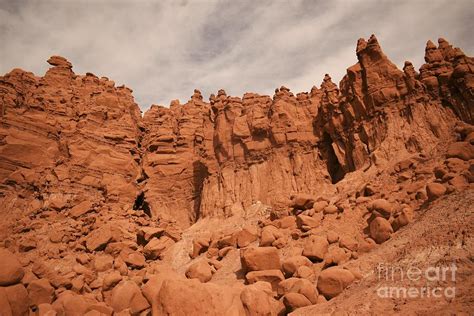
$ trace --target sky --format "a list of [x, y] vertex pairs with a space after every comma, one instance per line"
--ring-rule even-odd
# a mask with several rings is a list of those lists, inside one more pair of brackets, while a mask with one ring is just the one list
[[335, 82], [339, 82], [350, 66], [357, 62], [355, 51], [357, 39], [375, 34], [387, 56], [401, 69], [405, 60], [411, 60], [417, 69], [422, 65], [426, 41], [430, 39], [434, 42], [441, 36], [471, 56], [474, 52], [474, 1], [470, 0], [347, 0], [343, 1], [277, 0], [270, 1], [244, 0], [166, 0], [162, 1], [86, 0], [0, 0], [0, 76], [15, 68], [21, 68], [42, 76], [49, 67], [46, 61], [52, 55], [64, 55], [73, 65], [73, 70], [78, 74], [89, 72], [110, 78], [118, 85], [124, 84], [132, 89], [135, 100], [144, 111], [152, 104], [168, 106], [171, 100], [178, 99], [185, 104], [196, 88], [201, 90], [205, 99], [220, 89], [225, 89], [228, 95], [241, 96], [246, 92], [273, 95], [275, 88], [285, 85], [293, 92], [309, 91], [313, 85], [319, 86], [325, 73], [329, 73]]

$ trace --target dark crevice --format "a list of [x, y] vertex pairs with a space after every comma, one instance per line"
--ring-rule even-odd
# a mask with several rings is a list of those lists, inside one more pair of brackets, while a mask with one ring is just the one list
[[139, 184], [147, 180], [148, 178], [149, 180], [149, 177], [143, 169], [141, 169], [141, 173], [139, 178], [137, 179], [137, 183]]
[[194, 217], [191, 221], [196, 222], [201, 216], [200, 212], [201, 200], [202, 191], [204, 184], [205, 179], [209, 176], [209, 172], [206, 165], [199, 161], [195, 161], [193, 164], [193, 201], [194, 199], [193, 212]]
[[141, 192], [137, 197], [133, 206], [133, 209], [137, 211], [142, 211], [150, 217], [152, 216], [150, 207], [147, 201], [146, 201], [144, 192]]
[[344, 178], [345, 172], [336, 155], [334, 149], [332, 145], [333, 141], [330, 135], [326, 132], [324, 132], [320, 146], [321, 151], [324, 158], [326, 162], [328, 172], [331, 178], [332, 183], [334, 184], [338, 182]]

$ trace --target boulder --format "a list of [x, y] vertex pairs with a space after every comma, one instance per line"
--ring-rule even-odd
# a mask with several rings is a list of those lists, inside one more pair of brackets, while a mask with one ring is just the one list
[[317, 303], [318, 296], [318, 292], [316, 288], [314, 283], [306, 279], [296, 278], [290, 278], [280, 282], [278, 285], [277, 290], [278, 295], [284, 295], [290, 293], [297, 293], [303, 295], [313, 304]]
[[405, 226], [410, 223], [413, 219], [413, 210], [409, 207], [405, 207], [394, 219], [391, 224], [394, 231], [394, 232], [401, 228], [401, 227]]
[[312, 208], [315, 201], [314, 197], [312, 195], [306, 194], [298, 194], [291, 197], [291, 207], [296, 208], [294, 209], [304, 210]]
[[114, 271], [107, 274], [103, 277], [102, 288], [103, 291], [106, 291], [114, 288], [123, 278], [119, 271]]
[[300, 256], [293, 256], [285, 259], [282, 263], [282, 269], [287, 277], [291, 277], [297, 270], [299, 267], [304, 266], [311, 267], [312, 263], [307, 257], [299, 255]]
[[393, 233], [393, 229], [389, 221], [384, 218], [381, 217], [377, 217], [373, 220], [372, 220], [369, 226], [370, 234], [371, 238], [377, 243], [380, 244], [389, 239], [392, 233]]
[[197, 238], [193, 240], [193, 250], [191, 255], [189, 256], [194, 259], [195, 258], [207, 250], [210, 244], [210, 236], [207, 236], [203, 237]]
[[153, 315], [227, 315], [231, 310], [234, 315], [245, 315], [244, 308], [240, 299], [240, 292], [237, 288], [209, 283], [202, 283], [195, 279], [182, 280], [178, 279], [170, 279], [163, 282], [160, 290], [153, 303]]
[[282, 232], [276, 227], [272, 225], [267, 225], [262, 229], [260, 239], [260, 247], [272, 246], [275, 241], [283, 236]]
[[339, 247], [334, 247], [329, 250], [324, 259], [324, 266], [339, 265], [340, 265], [348, 261], [351, 257], [351, 252]]
[[48, 279], [42, 279], [34, 280], [29, 284], [27, 288], [28, 294], [31, 304], [37, 306], [43, 303], [49, 304], [53, 302], [54, 294], [54, 289], [50, 283]]
[[279, 254], [277, 248], [273, 247], [253, 247], [251, 248], [246, 248], [241, 250], [241, 261], [243, 269], [248, 272], [250, 271], [271, 270], [279, 270], [281, 266]]
[[114, 237], [110, 226], [109, 225], [105, 225], [98, 228], [89, 233], [86, 238], [86, 246], [89, 251], [90, 251], [104, 250], [108, 243], [114, 241]]
[[310, 216], [309, 216], [301, 214], [297, 216], [297, 223], [298, 227], [304, 231], [307, 231], [312, 229], [318, 226], [319, 224], [319, 220]]
[[258, 239], [257, 233], [256, 229], [246, 228], [244, 228], [236, 234], [235, 238], [236, 240], [238, 248], [242, 248], [246, 247]]
[[458, 158], [467, 161], [471, 159], [474, 159], [474, 145], [469, 142], [454, 142], [456, 143], [452, 143], [448, 146], [447, 155], [446, 153], [447, 158]]
[[283, 280], [285, 279], [283, 273], [279, 270], [261, 270], [259, 271], [252, 271], [246, 274], [246, 278], [249, 284], [252, 284], [261, 281], [263, 282], [267, 282], [271, 284], [274, 291], [276, 291], [279, 283]]
[[335, 267], [331, 267], [322, 271], [319, 276], [317, 286], [318, 292], [326, 297], [324, 298], [330, 299], [340, 294], [346, 287], [352, 283], [355, 279], [354, 275], [348, 270]]
[[[245, 315], [253, 316], [262, 315], [281, 315], [282, 309], [284, 308], [280, 302], [276, 300], [272, 297], [272, 291], [271, 287], [268, 283], [264, 282], [257, 282], [253, 284], [245, 287], [242, 291], [240, 295], [240, 299], [242, 303], [245, 310]], [[266, 286], [270, 286], [267, 288]]]
[[120, 258], [124, 261], [127, 266], [133, 268], [140, 269], [144, 267], [146, 261], [145, 258], [142, 253], [133, 250], [129, 248], [124, 248], [120, 253]]
[[308, 258], [312, 261], [319, 261], [323, 260], [326, 253], [327, 253], [329, 244], [326, 238], [319, 236], [312, 235], [305, 241], [303, 251], [303, 256], [309, 257]]
[[93, 204], [91, 201], [87, 200], [83, 201], [71, 208], [70, 212], [69, 213], [72, 218], [76, 219], [81, 216], [93, 210]]
[[144, 248], [143, 251], [144, 254], [147, 259], [154, 260], [161, 257], [162, 253], [168, 248], [175, 243], [174, 242], [171, 238], [170, 238], [166, 236], [162, 236], [160, 239], [153, 237], [147, 244]]
[[438, 198], [444, 195], [445, 194], [447, 189], [446, 188], [443, 184], [437, 183], [433, 182], [435, 183], [431, 183], [427, 184], [426, 189], [426, 191], [428, 198], [429, 201], [433, 201]]
[[4, 287], [0, 287], [0, 315], [28, 315], [30, 303], [28, 296], [28, 292], [22, 284], [13, 285]]
[[20, 282], [24, 275], [24, 270], [22, 266], [17, 258], [13, 253], [8, 250], [4, 248], [0, 248], [0, 286], [5, 286], [15, 284]]
[[308, 306], [313, 304], [303, 295], [298, 293], [290, 292], [292, 293], [285, 294], [283, 298], [283, 300], [284, 304], [287, 309], [288, 312], [290, 312], [302, 307]]
[[393, 211], [393, 207], [391, 203], [384, 199], [375, 199], [369, 206], [369, 208], [372, 212], [374, 214], [377, 216], [381, 216], [387, 219], [391, 217]]
[[129, 309], [132, 314], [137, 314], [149, 308], [150, 305], [135, 282], [131, 281], [123, 281], [113, 288], [111, 295], [110, 305], [116, 313]]
[[94, 269], [98, 272], [103, 272], [108, 270], [112, 268], [113, 266], [114, 259], [111, 255], [105, 254], [99, 254], [101, 255], [96, 255], [94, 259]]
[[213, 273], [210, 265], [209, 264], [206, 260], [199, 260], [189, 266], [185, 274], [187, 278], [192, 279], [197, 279], [202, 282], [204, 283], [210, 281]]
[[323, 213], [326, 214], [334, 214], [338, 212], [338, 210], [337, 206], [330, 204], [332, 205], [329, 205], [325, 207], [324, 206]]
[[353, 237], [347, 236], [343, 236], [339, 241], [339, 246], [343, 248], [345, 248], [351, 251], [357, 251], [358, 247], [358, 242]]

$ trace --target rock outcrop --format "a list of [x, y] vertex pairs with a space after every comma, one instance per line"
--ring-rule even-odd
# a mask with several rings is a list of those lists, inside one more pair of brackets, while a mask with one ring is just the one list
[[[55, 55], [48, 60], [51, 67], [42, 78], [16, 68], [0, 78], [0, 250], [0, 314], [85, 315], [142, 315], [195, 314], [276, 315], [314, 309], [326, 312], [322, 306], [330, 306], [373, 276], [374, 265], [381, 260], [411, 262], [423, 257], [433, 265], [451, 259], [461, 266], [456, 284], [461, 298], [454, 302], [464, 308], [473, 302], [468, 293], [473, 283], [466, 278], [472, 274], [472, 212], [467, 211], [472, 204], [474, 144], [473, 109], [474, 92], [473, 59], [441, 38], [438, 46], [428, 41], [424, 64], [418, 73], [408, 61], [401, 70], [386, 57], [374, 35], [358, 41], [356, 51], [358, 62], [350, 67], [338, 87], [327, 74], [319, 87], [295, 95], [282, 85], [272, 97], [248, 92], [242, 98], [229, 96], [221, 89], [206, 102], [198, 89], [184, 105], [175, 100], [167, 107], [154, 105], [142, 116], [130, 89], [92, 74], [76, 75], [69, 60]], [[416, 258], [406, 258], [408, 241], [417, 241]], [[362, 314], [367, 312], [362, 305], [353, 304]], [[414, 225], [423, 233], [409, 234]], [[443, 228], [443, 234], [436, 232], [436, 224]]]

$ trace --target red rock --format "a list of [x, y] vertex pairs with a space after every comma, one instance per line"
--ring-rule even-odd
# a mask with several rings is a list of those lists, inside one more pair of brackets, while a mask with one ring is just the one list
[[57, 298], [52, 305], [54, 309], [60, 315], [81, 314], [81, 315], [85, 314], [89, 307], [97, 303], [98, 302], [94, 299], [80, 295], [78, 295], [70, 291], [65, 291], [60, 293]]
[[393, 207], [391, 203], [384, 199], [378, 199], [376, 200], [375, 200], [370, 204], [369, 209], [377, 215], [379, 215], [387, 219], [390, 218], [391, 215], [393, 211]]
[[413, 211], [411, 208], [407, 207], [402, 210], [394, 219], [392, 223], [392, 227], [394, 231], [396, 231], [402, 227], [408, 225], [413, 219]]
[[210, 244], [210, 236], [207, 236], [205, 237], [198, 238], [193, 240], [193, 251], [191, 255], [190, 254], [191, 258], [195, 258], [201, 254], [203, 252], [207, 250]]
[[279, 254], [277, 248], [271, 247], [258, 247], [256, 248], [246, 248], [241, 250], [241, 257], [242, 267], [247, 271], [251, 271], [272, 270], [276, 269], [279, 270], [281, 265], [280, 260]]
[[246, 315], [280, 315], [283, 308], [280, 304], [280, 302], [272, 298], [271, 293], [271, 288], [264, 288], [269, 283], [263, 282], [258, 282], [252, 285], [248, 286], [247, 285], [240, 295], [240, 299], [242, 302]]
[[160, 238], [152, 238], [150, 242], [144, 247], [143, 252], [146, 258], [149, 259], [156, 259], [160, 257], [165, 250], [169, 247], [174, 244], [174, 241], [170, 238], [166, 236], [164, 236]]
[[186, 276], [190, 279], [197, 279], [202, 282], [204, 283], [210, 281], [212, 277], [212, 272], [211, 267], [206, 260], [200, 260], [196, 262], [189, 266], [186, 272]]
[[282, 264], [282, 268], [284, 272], [287, 277], [291, 277], [297, 270], [298, 268], [302, 266], [306, 266], [311, 267], [312, 263], [307, 257], [303, 256], [293, 256], [283, 260]]
[[154, 236], [158, 239], [161, 237], [165, 230], [163, 228], [155, 227], [141, 227], [137, 235], [137, 239], [142, 239], [144, 243], [146, 243], [150, 241]]
[[54, 294], [54, 289], [51, 285], [48, 279], [40, 279], [31, 282], [27, 288], [29, 297], [31, 304], [36, 305], [42, 304], [44, 303], [49, 304], [53, 302]]
[[271, 284], [274, 291], [275, 290], [276, 291], [278, 285], [281, 281], [285, 279], [284, 275], [283, 274], [280, 270], [262, 270], [258, 271], [253, 271], [249, 272], [246, 274], [246, 278], [250, 285], [251, 284], [261, 281], [263, 282], [267, 282]]
[[318, 220], [310, 216], [308, 216], [300, 214], [300, 215], [297, 216], [297, 221], [298, 225], [303, 231], [307, 231], [318, 226], [320, 224]]
[[144, 267], [145, 263], [145, 257], [140, 252], [132, 250], [128, 248], [126, 248], [122, 250], [120, 254], [120, 258], [124, 261], [126, 265], [132, 268], [135, 268], [140, 269]]
[[345, 236], [339, 239], [339, 246], [343, 248], [345, 248], [351, 251], [357, 251], [358, 247], [358, 242], [354, 238], [347, 236]]
[[318, 293], [315, 286], [313, 282], [305, 279], [295, 278], [289, 278], [279, 283], [278, 287], [278, 291], [277, 291], [279, 295], [285, 295], [289, 293], [297, 293], [305, 296], [312, 304], [316, 304], [318, 296]]
[[87, 201], [83, 201], [80, 203], [71, 208], [70, 212], [69, 213], [72, 218], [77, 218], [93, 210], [93, 204], [91, 201], [85, 200]]
[[323, 295], [328, 299], [332, 298], [338, 295], [349, 285], [355, 280], [354, 276], [350, 271], [343, 269], [335, 267], [331, 267], [322, 271], [319, 277], [317, 287], [319, 292]]
[[426, 191], [428, 198], [429, 201], [432, 201], [440, 197], [446, 193], [446, 187], [443, 185], [439, 183], [429, 183], [426, 187]]
[[115, 288], [113, 287], [116, 285], [123, 279], [122, 276], [119, 271], [113, 271], [113, 272], [106, 274], [103, 279], [102, 288], [105, 291]]
[[27, 315], [29, 310], [30, 302], [28, 297], [28, 293], [25, 288], [22, 284], [18, 284], [10, 286], [4, 287], [0, 287], [0, 296], [3, 298], [0, 298], [0, 313], [7, 315], [11, 312], [11, 315]]
[[327, 233], [327, 237], [328, 243], [332, 244], [333, 243], [337, 242], [339, 240], [339, 236], [336, 232], [332, 231], [330, 231]]
[[272, 225], [268, 225], [263, 228], [261, 232], [260, 241], [260, 245], [261, 247], [272, 246], [275, 241], [283, 236], [282, 232], [279, 229]]
[[303, 295], [298, 293], [296, 293], [290, 292], [292, 293], [285, 294], [283, 298], [283, 301], [288, 311], [293, 311], [298, 308], [306, 306], [312, 305], [310, 301]]
[[237, 245], [239, 248], [243, 248], [248, 246], [249, 245], [253, 242], [257, 240], [258, 236], [257, 237], [257, 232], [248, 228], [244, 228], [236, 234], [236, 239]]
[[[112, 289], [121, 278], [150, 288], [147, 298], [156, 310], [143, 309], [142, 313], [227, 314], [279, 314], [284, 300], [291, 310], [300, 305], [293, 294], [275, 301], [269, 282], [256, 282], [250, 286], [240, 284], [244, 275], [281, 279], [279, 260], [281, 255], [284, 273], [314, 283], [320, 268], [342, 264], [354, 258], [350, 265], [366, 267], [366, 256], [359, 255], [374, 248], [373, 239], [361, 240], [369, 219], [369, 234], [380, 244], [411, 221], [426, 221], [429, 216], [412, 216], [419, 207], [431, 209], [451, 205], [461, 212], [474, 177], [472, 162], [473, 133], [473, 59], [443, 39], [438, 40], [438, 46], [428, 41], [425, 52], [425, 63], [418, 71], [407, 61], [402, 71], [384, 55], [376, 36], [367, 40], [359, 39], [356, 50], [357, 63], [349, 68], [338, 86], [327, 74], [319, 87], [313, 87], [310, 92], [294, 93], [282, 85], [271, 97], [246, 92], [241, 98], [229, 96], [222, 89], [206, 102], [198, 89], [184, 105], [174, 100], [169, 107], [153, 106], [142, 116], [130, 89], [92, 74], [76, 75], [66, 58], [53, 56], [48, 61], [52, 66], [42, 78], [16, 68], [0, 78], [0, 203], [3, 211], [0, 231], [2, 247], [19, 250], [21, 261], [16, 272], [24, 270], [30, 273], [21, 279], [0, 268], [0, 284], [3, 276], [16, 292], [14, 300], [22, 301], [21, 286], [34, 286], [36, 277], [49, 280], [58, 298], [52, 304], [39, 304], [45, 312], [53, 306], [55, 310], [47, 313], [92, 315], [113, 312], [106, 303], [95, 309], [99, 301], [110, 302]], [[209, 269], [217, 274], [214, 281], [230, 284], [218, 287], [211, 282], [199, 284], [172, 273], [169, 277], [184, 283], [161, 293], [162, 280], [150, 283], [158, 265], [170, 263], [177, 267], [188, 265], [186, 253], [191, 250], [190, 257], [209, 260]], [[426, 204], [425, 186], [434, 174], [450, 194], [439, 203]], [[261, 227], [260, 246], [272, 246], [276, 252], [242, 259], [243, 270], [239, 270], [238, 252], [255, 242]], [[324, 261], [310, 266], [285, 260], [303, 254], [315, 261]], [[11, 301], [3, 296], [0, 300], [1, 309], [11, 313]], [[448, 223], [456, 232], [467, 223], [454, 220]], [[278, 271], [273, 275], [266, 270], [248, 271], [246, 265]], [[388, 244], [377, 247], [383, 257], [391, 249]], [[326, 233], [328, 242], [307, 242]], [[364, 209], [372, 199], [372, 216], [367, 217]], [[108, 256], [102, 261], [95, 252], [103, 251]], [[110, 270], [113, 256], [115, 273], [102, 273]], [[193, 310], [182, 306], [191, 299]], [[126, 308], [116, 314], [132, 313]], [[416, 223], [406, 228], [424, 227]]]
[[474, 145], [468, 142], [457, 142], [449, 145], [447, 153], [447, 158], [458, 158], [467, 161], [471, 159], [474, 159]]
[[382, 243], [390, 238], [391, 234], [393, 233], [393, 229], [390, 223], [385, 219], [381, 217], [377, 217], [373, 220], [372, 220], [369, 226], [371, 238], [375, 240], [378, 244]]
[[315, 200], [313, 196], [306, 194], [298, 194], [292, 197], [292, 207], [298, 209], [303, 210], [310, 209], [313, 207]]
[[338, 247], [339, 248], [331, 248], [325, 256], [324, 261], [324, 266], [327, 267], [327, 266], [340, 265], [348, 261], [351, 257], [351, 252]]
[[325, 207], [324, 206], [323, 213], [326, 214], [334, 214], [338, 212], [338, 208], [334, 205], [329, 205]]
[[150, 307], [150, 305], [143, 295], [140, 289], [135, 282], [131, 281], [124, 281], [113, 288], [110, 301], [110, 305], [116, 313], [120, 312], [124, 310], [129, 309], [132, 314], [137, 314], [145, 310]]
[[153, 302], [154, 312], [159, 315], [224, 315], [231, 311], [237, 314], [244, 314], [244, 309], [239, 298], [240, 294], [238, 290], [233, 288], [210, 283], [202, 283], [197, 280], [180, 280], [175, 279], [171, 280], [165, 280], [162, 285], [158, 295]]
[[15, 255], [8, 250], [0, 247], [0, 258], [3, 258], [0, 261], [0, 286], [5, 286], [15, 284], [21, 281], [24, 275], [24, 271], [22, 266]]
[[86, 246], [89, 251], [104, 250], [108, 243], [109, 243], [115, 240], [111, 229], [109, 225], [105, 225], [89, 233], [86, 239]]
[[312, 235], [304, 242], [303, 256], [307, 257], [311, 260], [323, 260], [326, 253], [327, 253], [329, 244], [326, 238], [320, 236], [316, 236]]
[[96, 271], [101, 272], [106, 271], [112, 268], [114, 259], [111, 255], [106, 254], [103, 254], [95, 256], [94, 261], [94, 267]]

